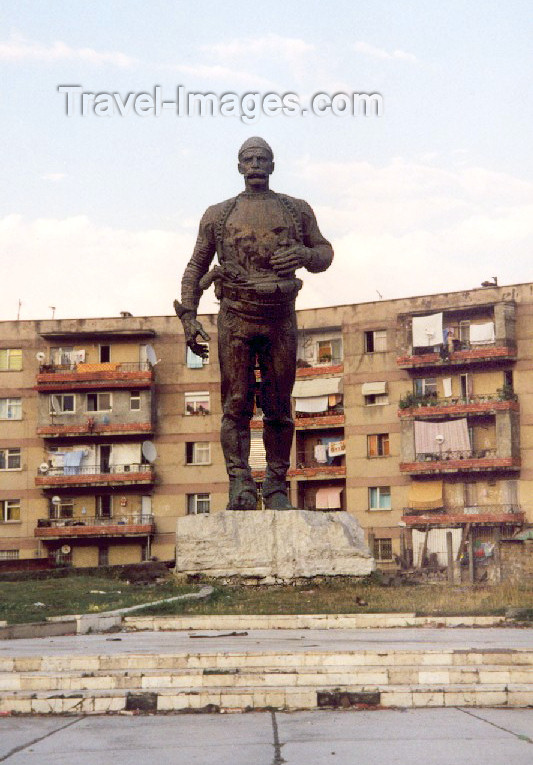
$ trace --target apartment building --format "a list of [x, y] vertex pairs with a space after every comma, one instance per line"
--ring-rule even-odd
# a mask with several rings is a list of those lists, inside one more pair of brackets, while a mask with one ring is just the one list
[[[446, 555], [446, 531], [452, 531], [454, 554], [459, 555], [467, 540], [481, 549], [533, 522], [533, 389], [529, 382], [533, 359], [533, 283], [461, 292], [299, 311], [298, 372], [293, 392], [296, 429], [289, 478], [292, 504], [319, 512], [344, 509], [358, 517], [381, 568], [395, 568], [401, 559], [416, 565], [422, 557]], [[221, 511], [226, 505], [227, 481], [219, 439], [220, 407], [215, 315], [201, 318], [211, 338], [207, 361], [188, 352], [177, 317], [125, 317], [0, 323], [0, 560], [15, 564], [89, 566], [135, 562], [151, 558], [173, 560], [177, 516]], [[256, 412], [252, 422], [251, 463], [260, 486], [265, 465], [262, 431], [260, 378], [257, 372]]]

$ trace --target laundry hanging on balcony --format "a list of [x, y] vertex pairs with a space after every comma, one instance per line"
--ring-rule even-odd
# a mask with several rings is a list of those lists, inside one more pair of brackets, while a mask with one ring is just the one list
[[443, 344], [443, 312], [426, 316], [418, 317], [413, 317], [412, 322], [412, 343], [413, 347], [425, 347], [439, 345]]
[[75, 475], [79, 473], [82, 460], [85, 455], [85, 450], [77, 450], [75, 451], [66, 452], [64, 456], [64, 475]]
[[490, 344], [495, 342], [495, 332], [494, 321], [481, 324], [470, 324], [470, 342], [472, 345], [481, 344]]
[[[342, 378], [338, 377], [308, 380], [297, 380], [294, 385], [292, 395], [295, 400], [295, 408], [296, 412], [311, 413], [327, 412], [331, 396], [339, 396], [342, 392]], [[339, 401], [336, 397], [335, 401]]]
[[454, 420], [439, 422], [431, 422], [415, 421], [415, 448], [416, 454], [440, 454], [444, 455], [450, 452], [460, 452], [463, 457], [471, 453], [471, 446], [467, 418]]
[[408, 504], [408, 508], [419, 510], [426, 510], [441, 508], [443, 507], [443, 481], [413, 481], [409, 487]]
[[341, 500], [340, 496], [342, 491], [342, 487], [322, 487], [317, 490], [316, 497], [316, 502], [315, 506], [317, 510], [337, 509], [341, 509]]

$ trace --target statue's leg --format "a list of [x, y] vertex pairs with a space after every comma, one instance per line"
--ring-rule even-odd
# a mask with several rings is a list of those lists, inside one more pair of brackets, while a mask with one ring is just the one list
[[291, 509], [286, 484], [286, 477], [290, 462], [290, 455], [294, 431], [294, 425], [291, 409], [291, 394], [296, 372], [297, 332], [295, 312], [288, 317], [272, 323], [267, 337], [258, 354], [261, 376], [261, 397], [264, 416], [264, 427], [263, 436], [266, 453], [267, 467], [263, 487], [263, 497], [266, 509]]
[[221, 379], [222, 418], [221, 433], [221, 443], [230, 483], [228, 509], [241, 510], [255, 510], [257, 502], [257, 490], [249, 464], [250, 440], [250, 421], [253, 414], [255, 386], [255, 352], [247, 324], [243, 319], [228, 311], [222, 305], [218, 321], [218, 345]]

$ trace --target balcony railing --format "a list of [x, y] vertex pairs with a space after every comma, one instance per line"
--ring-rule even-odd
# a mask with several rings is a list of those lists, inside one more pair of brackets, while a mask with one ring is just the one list
[[508, 402], [518, 402], [518, 397], [514, 392], [503, 389], [499, 389], [497, 392], [488, 394], [474, 394], [466, 396], [455, 397], [439, 398], [430, 394], [420, 395], [409, 393], [400, 399], [399, 404], [400, 410], [420, 408], [462, 406], [497, 403]]
[[424, 509], [403, 508], [403, 516], [434, 516], [438, 518], [445, 516], [450, 516], [463, 515], [467, 516], [486, 515], [514, 515], [523, 513], [520, 504], [505, 503], [503, 504], [479, 505], [475, 504], [471, 505], [456, 507], [446, 507], [432, 510]]
[[478, 459], [496, 459], [497, 453], [495, 448], [489, 448], [478, 450], [447, 450], [440, 452], [420, 452], [416, 454], [416, 462], [436, 462]]
[[65, 466], [57, 467], [51, 467], [44, 471], [39, 470], [37, 474], [41, 477], [51, 477], [81, 475], [81, 476], [88, 475], [122, 474], [135, 473], [146, 473], [151, 474], [153, 469], [152, 465], [143, 463], [128, 463], [130, 464], [111, 465], [107, 466], [97, 465]]
[[308, 468], [319, 469], [326, 469], [337, 466], [341, 466], [344, 454], [333, 457], [329, 457], [328, 461], [320, 462], [312, 456], [310, 456], [304, 452], [297, 453], [296, 464], [297, 469], [304, 469]]
[[94, 371], [123, 372], [150, 371], [152, 367], [149, 362], [106, 362], [90, 364], [83, 362], [71, 362], [60, 364], [51, 362], [47, 364], [41, 364], [39, 370], [39, 374], [56, 374], [76, 372], [76, 371], [81, 373]]
[[123, 525], [129, 526], [134, 525], [154, 525], [154, 518], [153, 514], [140, 513], [122, 514], [112, 517], [90, 516], [85, 516], [66, 518], [52, 518], [38, 519], [37, 528], [56, 528], [73, 527], [94, 526], [101, 527]]

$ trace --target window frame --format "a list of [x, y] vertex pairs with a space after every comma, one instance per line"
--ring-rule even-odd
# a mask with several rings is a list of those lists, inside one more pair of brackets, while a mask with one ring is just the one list
[[207, 358], [203, 358], [194, 354], [192, 350], [186, 345], [186, 356], [185, 361], [187, 368], [192, 369], [202, 368], [199, 366], [191, 365], [192, 356], [194, 356], [201, 359], [202, 363], [202, 367], [208, 365], [210, 361], [210, 347], [208, 342], [200, 342], [197, 344], [207, 349]]
[[[388, 346], [387, 329], [380, 329], [378, 330], [368, 330], [364, 331], [364, 351], [366, 354], [383, 353], [387, 352]], [[377, 348], [378, 340], [383, 340], [384, 348]]]
[[[18, 348], [0, 348], [0, 371], [22, 371], [22, 349]], [[19, 365], [12, 366], [11, 362], [11, 358], [19, 360]], [[5, 367], [2, 363], [2, 358], [5, 358]], [[13, 356], [12, 354], [17, 354]]]
[[[211, 407], [210, 400], [210, 391], [186, 391], [184, 394], [184, 412], [185, 416], [204, 415], [210, 414]], [[197, 401], [197, 398], [203, 398], [207, 400], [206, 408], [201, 409], [202, 403]], [[190, 411], [188, 406], [192, 407]], [[199, 405], [199, 409], [197, 405]]]
[[375, 434], [367, 434], [367, 458], [381, 458], [390, 456], [390, 433], [379, 433]]
[[[191, 442], [186, 442], [186, 465], [192, 465], [199, 466], [211, 464], [211, 442], [207, 441], [195, 441]], [[207, 457], [206, 461], [198, 459], [201, 454]]]
[[[393, 542], [392, 538], [384, 537], [378, 537], [374, 539], [374, 548], [372, 552], [375, 560], [381, 562], [390, 562], [394, 561], [393, 545], [392, 542]], [[390, 547], [390, 557], [383, 557], [383, 547]]]
[[[22, 470], [22, 449], [19, 447], [7, 447], [3, 448], [3, 446], [0, 450], [0, 456], [3, 452], [5, 461], [5, 467], [0, 467], [0, 472], [14, 471], [18, 471]], [[18, 455], [18, 461], [19, 463], [17, 467], [10, 466], [9, 462], [11, 458]]]
[[[72, 393], [54, 393], [49, 395], [49, 414], [58, 416], [76, 414], [76, 394]], [[64, 400], [68, 397], [72, 398], [73, 402], [73, 408], [65, 410], [64, 407]], [[59, 411], [55, 411], [52, 405], [53, 399], [61, 402], [61, 407]]]
[[[368, 487], [368, 510], [371, 512], [387, 511], [387, 512], [392, 510], [392, 496], [391, 485], [385, 486], [376, 486]], [[389, 505], [386, 507], [380, 506], [381, 498], [384, 497], [389, 497]], [[372, 505], [372, 492], [376, 492], [377, 505]]]
[[[95, 392], [90, 392], [86, 394], [86, 412], [91, 414], [102, 413], [107, 413], [112, 411], [113, 405], [113, 396], [111, 392], [103, 391], [99, 391]], [[100, 396], [109, 396], [109, 407], [104, 409], [100, 408]], [[89, 397], [96, 396], [96, 409], [89, 409]]]
[[[187, 515], [210, 514], [211, 508], [211, 494], [206, 492], [187, 494]], [[200, 503], [206, 503], [207, 509], [199, 510]]]
[[[130, 391], [130, 411], [135, 411], [137, 412], [141, 410], [141, 392], [139, 391]], [[134, 400], [138, 402], [138, 406], [132, 406], [132, 404]]]
[[[0, 524], [5, 523], [5, 524], [12, 523], [21, 523], [21, 503], [20, 499], [5, 499], [0, 501]], [[18, 510], [18, 518], [10, 518], [8, 517], [10, 510]]]
[[[422, 377], [413, 379], [413, 392], [415, 396], [431, 396], [438, 397], [438, 377]], [[428, 385], [428, 381], [434, 381], [429, 386]]]
[[[5, 421], [18, 421], [22, 420], [22, 397], [6, 397], [4, 398], [0, 398], [0, 404], [6, 401], [5, 405], [6, 417], [2, 416], [0, 406], [0, 420]], [[14, 409], [21, 415], [16, 417], [10, 416], [10, 412]]]
[[384, 406], [389, 404], [389, 399], [388, 392], [384, 394], [372, 394], [364, 396], [365, 402], [365, 406]]
[[[338, 364], [342, 363], [343, 357], [343, 348], [342, 337], [332, 337], [319, 340], [316, 340], [316, 364], [319, 365]], [[321, 356], [329, 356], [329, 360], [321, 358]], [[338, 350], [337, 354], [335, 354], [335, 345], [337, 345]], [[329, 345], [329, 352], [328, 354], [327, 347]]]

